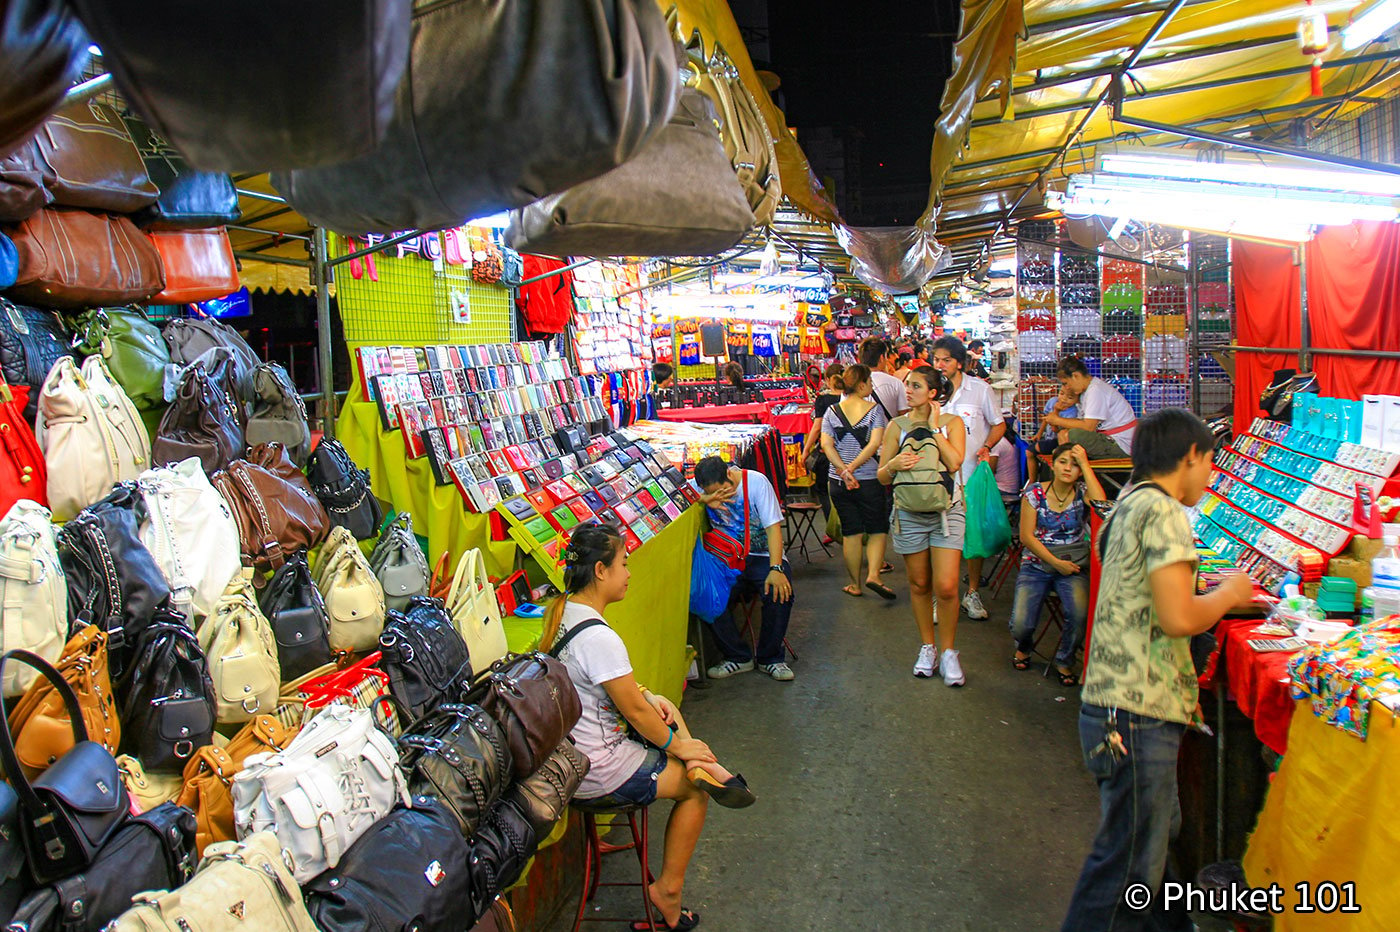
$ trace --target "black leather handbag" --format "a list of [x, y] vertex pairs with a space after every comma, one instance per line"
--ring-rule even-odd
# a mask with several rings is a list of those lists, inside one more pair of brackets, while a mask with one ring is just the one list
[[411, 808], [396, 808], [368, 829], [345, 853], [336, 867], [319, 874], [303, 887], [306, 905], [316, 927], [323, 932], [355, 932], [398, 929], [419, 932], [461, 932], [472, 927], [480, 914], [470, 894], [472, 883], [468, 846], [443, 803], [428, 796], [415, 796]]
[[90, 41], [68, 4], [59, 0], [9, 0], [5, 6], [5, 15], [0, 24], [0, 155], [4, 155], [18, 144], [30, 138], [42, 122], [60, 105], [67, 90], [80, 79], [89, 57], [88, 48]]
[[514, 802], [530, 823], [538, 838], [547, 836], [567, 807], [590, 768], [589, 759], [566, 738], [535, 772], [514, 784], [506, 798]]
[[148, 510], [135, 481], [118, 484], [107, 496], [82, 511], [57, 533], [57, 547], [67, 586], [70, 635], [89, 622], [107, 632], [109, 671], [114, 682], [124, 675], [137, 636], [170, 597], [169, 585], [150, 551], [141, 542], [138, 529]]
[[25, 663], [51, 682], [64, 701], [74, 736], [74, 746], [31, 783], [19, 765], [8, 720], [0, 722], [0, 760], [19, 800], [19, 834], [35, 883], [47, 884], [85, 869], [129, 817], [129, 798], [114, 757], [99, 743], [90, 741], [75, 692], [52, 665], [32, 652], [17, 649], [0, 656], [0, 679], [6, 663]]
[[0, 299], [0, 370], [6, 382], [12, 386], [25, 385], [30, 387], [29, 397], [23, 413], [29, 423], [34, 424], [40, 390], [52, 366], [63, 356], [72, 356], [71, 336], [54, 313]]
[[506, 739], [498, 723], [478, 705], [443, 704], [427, 716], [409, 726], [399, 740], [400, 765], [408, 775], [410, 792], [439, 798], [453, 815], [463, 837], [472, 836], [485, 812], [501, 796], [511, 779], [513, 763]]
[[8, 924], [28, 886], [24, 853], [19, 834], [19, 798], [10, 783], [0, 783], [0, 925]]
[[132, 219], [145, 230], [181, 230], [209, 228], [237, 222], [242, 214], [233, 179], [227, 174], [195, 170], [188, 165], [182, 155], [162, 137], [138, 118], [128, 115], [124, 120], [152, 182], [160, 188], [160, 194], [155, 203], [136, 212]]
[[323, 597], [314, 583], [305, 551], [297, 551], [285, 561], [259, 595], [259, 607], [272, 626], [283, 682], [290, 682], [330, 662], [332, 657], [329, 641], [329, 620]]
[[215, 720], [216, 701], [206, 657], [196, 638], [178, 613], [161, 610], [155, 620], [138, 634], [127, 673], [117, 685], [120, 711], [119, 719], [123, 724], [121, 752], [137, 757], [147, 772], [182, 772], [195, 750], [212, 743]]
[[312, 490], [325, 508], [331, 519], [332, 526], [344, 526], [359, 540], [366, 540], [377, 536], [383, 517], [382, 507], [371, 489], [369, 472], [358, 467], [340, 442], [332, 439], [323, 439], [311, 455], [308, 467], [308, 476]]
[[514, 803], [508, 800], [501, 800], [490, 809], [470, 841], [471, 904], [475, 915], [482, 915], [498, 895], [518, 880], [526, 864], [534, 854], [537, 846], [537, 836], [529, 821]]
[[195, 850], [196, 817], [190, 810], [168, 802], [126, 820], [99, 852], [93, 863], [80, 873], [69, 875], [27, 895], [7, 929], [28, 932], [99, 932], [131, 907], [133, 897], [143, 892], [173, 889], [185, 883], [193, 874], [197, 858]]
[[402, 611], [391, 610], [379, 640], [381, 659], [378, 665], [388, 676], [390, 693], [406, 708], [410, 719], [419, 719], [447, 698], [460, 696], [471, 685], [471, 669], [467, 646], [439, 600], [416, 595]]

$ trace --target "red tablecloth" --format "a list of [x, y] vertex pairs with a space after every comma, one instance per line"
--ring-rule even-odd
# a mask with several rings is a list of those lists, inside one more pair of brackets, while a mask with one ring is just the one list
[[672, 421], [690, 421], [702, 423], [746, 422], [757, 423], [767, 423], [769, 419], [770, 403], [753, 403], [741, 405], [725, 405], [668, 409], [661, 409], [656, 412], [657, 419]]
[[1225, 619], [1217, 629], [1218, 649], [1200, 680], [1202, 688], [1212, 689], [1223, 669], [1229, 694], [1243, 713], [1253, 721], [1256, 735], [1265, 745], [1281, 755], [1286, 751], [1288, 730], [1295, 704], [1290, 695], [1288, 665], [1298, 652], [1256, 652], [1245, 641], [1262, 636], [1254, 634], [1254, 628], [1262, 622], [1260, 618]]
[[812, 426], [813, 416], [813, 411], [809, 409], [805, 411], [783, 414], [771, 414], [768, 420], [785, 437], [797, 435], [805, 436]]

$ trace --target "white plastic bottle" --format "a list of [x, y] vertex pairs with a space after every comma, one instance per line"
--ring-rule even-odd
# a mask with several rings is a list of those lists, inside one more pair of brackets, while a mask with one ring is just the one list
[[1374, 595], [1374, 618], [1380, 618], [1393, 614], [1400, 614], [1400, 538], [1393, 536], [1385, 536], [1382, 548], [1372, 560], [1372, 587]]

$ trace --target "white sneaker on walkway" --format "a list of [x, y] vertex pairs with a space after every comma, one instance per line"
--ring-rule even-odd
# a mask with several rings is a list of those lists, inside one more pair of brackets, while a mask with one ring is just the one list
[[945, 685], [952, 687], [959, 687], [965, 685], [965, 677], [960, 664], [959, 654], [957, 650], [948, 649], [942, 652], [940, 659], [940, 666]]
[[741, 663], [728, 660], [707, 669], [707, 676], [712, 679], [723, 679], [737, 674], [754, 670], [755, 666], [753, 659]]
[[768, 675], [773, 679], [777, 681], [790, 681], [795, 678], [795, 674], [785, 662], [780, 662], [771, 664], [758, 664], [758, 670]]
[[940, 665], [936, 646], [932, 644], [922, 644], [919, 650], [918, 658], [913, 668], [913, 676], [921, 678], [932, 678]]
[[983, 604], [979, 594], [976, 590], [969, 590], [962, 600], [962, 606], [970, 619], [977, 620], [986, 620], [989, 615]]

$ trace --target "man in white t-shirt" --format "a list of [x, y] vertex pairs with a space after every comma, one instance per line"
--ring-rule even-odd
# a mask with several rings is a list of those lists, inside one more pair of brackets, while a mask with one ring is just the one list
[[882, 337], [868, 337], [860, 344], [859, 353], [860, 363], [870, 368], [872, 374], [871, 381], [874, 399], [881, 405], [888, 420], [906, 412], [909, 408], [906, 389], [902, 381], [893, 374], [899, 353]]
[[1082, 445], [1091, 460], [1126, 458], [1130, 456], [1137, 419], [1132, 407], [1117, 389], [1100, 378], [1093, 377], [1081, 359], [1071, 356], [1062, 360], [1058, 368], [1058, 377], [1063, 387], [1077, 396], [1080, 417], [1069, 418], [1056, 414], [1047, 415], [1044, 421], [1059, 431], [1060, 442]]

